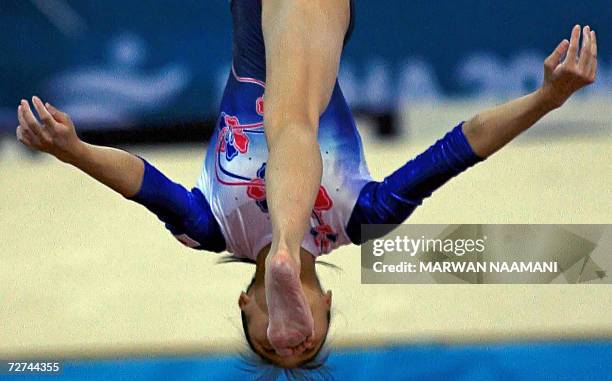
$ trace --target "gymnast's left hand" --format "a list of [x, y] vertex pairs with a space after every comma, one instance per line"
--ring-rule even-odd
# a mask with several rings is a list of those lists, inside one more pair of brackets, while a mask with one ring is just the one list
[[[552, 103], [556, 107], [561, 107], [570, 96], [582, 88], [591, 84], [595, 81], [597, 69], [597, 45], [596, 34], [587, 25], [582, 29], [583, 39], [582, 48], [578, 47], [581, 33], [581, 27], [577, 24], [572, 31], [570, 40], [563, 40], [545, 61], [544, 66], [544, 81], [541, 91]], [[561, 60], [564, 54], [565, 58]]]
[[29, 148], [50, 154], [65, 162], [71, 162], [78, 156], [78, 152], [83, 143], [78, 137], [73, 123], [67, 114], [57, 109], [48, 103], [44, 104], [38, 97], [34, 96], [32, 102], [38, 114], [40, 121], [35, 116], [27, 100], [22, 100], [18, 107], [17, 114], [19, 122], [16, 132], [17, 139]]

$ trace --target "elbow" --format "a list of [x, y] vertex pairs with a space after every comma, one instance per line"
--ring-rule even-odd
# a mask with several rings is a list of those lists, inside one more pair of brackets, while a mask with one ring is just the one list
[[463, 124], [462, 130], [467, 139], [470, 144], [472, 144], [472, 141], [476, 141], [482, 134], [482, 123], [479, 115], [477, 114]]
[[487, 142], [489, 138], [487, 136], [487, 131], [479, 114], [478, 114], [463, 124], [462, 131], [466, 139], [472, 150], [479, 158], [484, 159], [488, 157], [492, 153], [488, 143]]

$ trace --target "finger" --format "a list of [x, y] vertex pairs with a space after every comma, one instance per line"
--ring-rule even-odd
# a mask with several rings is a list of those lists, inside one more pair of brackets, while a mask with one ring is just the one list
[[22, 135], [30, 137], [29, 141], [33, 141], [34, 140], [30, 138], [35, 135], [29, 130], [28, 123], [25, 118], [23, 112], [23, 107], [21, 104], [19, 107], [18, 105], [18, 110], [17, 114], [20, 125], [22, 131]]
[[29, 145], [32, 149], [35, 146], [39, 145], [40, 141], [36, 135], [25, 125], [21, 124], [19, 127], [20, 133], [29, 143]]
[[589, 77], [594, 81], [596, 77], [598, 64], [597, 57], [597, 44], [596, 35], [594, 31], [591, 31], [591, 39], [592, 41], [591, 46], [592, 62], [590, 66]]
[[[595, 81], [595, 77], [597, 76], [597, 43], [594, 39], [591, 45], [591, 53], [593, 58], [591, 60], [591, 64], [589, 67], [589, 71], [588, 75], [591, 80], [591, 81]], [[595, 49], [593, 49], [593, 46], [595, 46]]]
[[545, 61], [545, 65], [553, 69], [558, 65], [562, 56], [567, 52], [569, 45], [569, 40], [565, 39], [560, 42], [553, 52], [547, 58]]
[[70, 119], [68, 115], [55, 107], [48, 102], [44, 104], [46, 107], [57, 122], [65, 124], [69, 122]]
[[25, 124], [36, 136], [40, 137], [42, 134], [42, 130], [40, 125], [33, 114], [28, 102], [22, 99], [21, 106], [21, 113], [25, 123], [21, 125]]
[[566, 63], [575, 64], [578, 50], [578, 46], [580, 35], [581, 30], [580, 25], [576, 25], [573, 29], [571, 34], [570, 43], [565, 61]]
[[590, 68], [588, 75], [591, 81], [595, 81], [597, 73], [597, 69], [598, 65], [596, 60], [594, 60], [591, 65]]
[[592, 55], [590, 45], [591, 47], [590, 26], [585, 26], [583, 30], [583, 41], [578, 64], [580, 71], [584, 72], [588, 71], [591, 61]]
[[29, 140], [32, 146], [36, 146], [40, 145], [40, 140], [29, 128], [25, 127], [22, 126], [22, 135]]
[[582, 45], [581, 49], [583, 49], [589, 44], [590, 40], [590, 26], [586, 25], [582, 30]]
[[53, 131], [55, 121], [54, 119], [42, 102], [39, 97], [35, 96], [32, 99], [33, 104], [41, 120], [49, 131]]
[[16, 136], [19, 142], [23, 143], [24, 144], [29, 147], [31, 147], [32, 144], [30, 138], [26, 135], [21, 127], [22, 126], [18, 126], [16, 130]]

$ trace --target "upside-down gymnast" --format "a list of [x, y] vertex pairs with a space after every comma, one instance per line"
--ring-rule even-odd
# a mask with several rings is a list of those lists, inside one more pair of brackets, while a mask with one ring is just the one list
[[360, 228], [361, 224], [401, 224], [433, 191], [455, 176], [494, 153], [549, 112], [563, 105], [573, 93], [594, 81], [597, 64], [596, 32], [575, 25], [570, 40], [563, 40], [545, 61], [543, 86], [531, 94], [480, 113], [452, 129], [436, 143], [380, 182], [371, 179], [364, 157], [361, 140], [337, 80], [339, 56], [352, 28], [353, 8], [349, 0], [262, 0], [234, 0], [232, 4], [233, 26], [233, 63], [221, 104], [219, 116], [196, 187], [190, 190], [171, 181], [144, 159], [121, 150], [88, 144], [79, 139], [68, 115], [36, 97], [32, 99], [39, 121], [24, 99], [18, 107], [17, 139], [28, 147], [48, 153], [76, 167], [131, 200], [140, 203], [158, 216], [178, 240], [191, 248], [227, 253], [256, 264], [253, 281], [238, 299], [246, 339], [251, 349], [266, 362], [285, 368], [307, 367], [319, 352], [328, 334], [332, 293], [323, 291], [315, 273], [315, 260], [345, 244], [361, 244]]

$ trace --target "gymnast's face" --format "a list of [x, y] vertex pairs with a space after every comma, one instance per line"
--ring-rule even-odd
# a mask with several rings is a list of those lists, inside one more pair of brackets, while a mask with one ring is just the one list
[[332, 295], [330, 290], [324, 293], [321, 289], [304, 287], [304, 291], [312, 312], [314, 323], [314, 347], [302, 353], [284, 357], [278, 356], [267, 339], [267, 330], [269, 318], [265, 294], [265, 289], [261, 287], [251, 289], [241, 293], [239, 300], [239, 305], [243, 315], [243, 324], [250, 347], [261, 357], [265, 360], [283, 368], [293, 368], [309, 362], [318, 354], [324, 343], [329, 329]]

